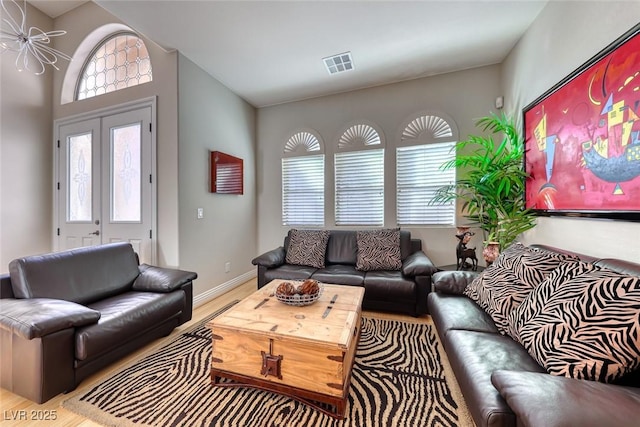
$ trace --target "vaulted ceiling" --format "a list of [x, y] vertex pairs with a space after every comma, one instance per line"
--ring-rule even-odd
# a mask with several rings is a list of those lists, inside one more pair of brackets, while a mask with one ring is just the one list
[[[549, 0], [477, 0], [367, 1], [219, 1], [153, 0], [141, 1], [93, 0], [99, 5], [166, 49], [176, 49], [207, 72], [253, 105], [259, 107], [493, 64], [501, 63]], [[330, 75], [324, 65], [322, 58], [348, 51], [352, 54], [354, 67], [351, 71]], [[84, 3], [64, 1], [30, 1], [46, 12], [47, 3]]]

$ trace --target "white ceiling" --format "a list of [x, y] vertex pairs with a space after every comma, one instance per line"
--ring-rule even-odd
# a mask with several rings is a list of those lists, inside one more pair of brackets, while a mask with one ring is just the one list
[[[154, 0], [141, 1], [93, 0], [132, 28], [168, 49], [176, 49], [247, 101], [258, 107], [314, 97], [497, 63], [502, 61], [549, 0], [515, 0], [321, 1], [304, 0], [292, 1], [222, 1]], [[355, 70], [329, 76], [321, 58], [346, 51], [352, 52]], [[56, 0], [43, 3], [61, 3]]]

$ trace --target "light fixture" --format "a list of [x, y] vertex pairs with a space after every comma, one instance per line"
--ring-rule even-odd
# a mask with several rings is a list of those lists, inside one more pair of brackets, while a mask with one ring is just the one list
[[352, 58], [350, 52], [345, 52], [340, 54], [329, 57], [323, 58], [324, 63], [329, 73], [333, 74], [341, 72], [348, 71], [353, 69], [353, 63]]
[[56, 63], [59, 57], [71, 61], [71, 57], [49, 46], [51, 38], [66, 34], [65, 30], [60, 30], [45, 32], [37, 27], [26, 28], [26, 0], [24, 0], [24, 11], [15, 0], [1, 0], [3, 15], [0, 30], [0, 53], [4, 54], [8, 51], [17, 53], [15, 64], [19, 72], [25, 69], [38, 75], [44, 74], [46, 65], [50, 65], [59, 71]]

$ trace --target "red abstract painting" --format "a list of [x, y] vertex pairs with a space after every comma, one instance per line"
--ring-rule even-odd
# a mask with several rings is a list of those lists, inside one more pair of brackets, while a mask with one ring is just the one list
[[601, 213], [605, 217], [617, 217], [616, 212], [627, 212], [633, 215], [628, 219], [637, 219], [640, 206], [640, 26], [637, 26], [526, 108], [524, 112], [525, 142], [526, 146], [525, 167], [530, 176], [526, 184], [526, 207], [547, 213]]

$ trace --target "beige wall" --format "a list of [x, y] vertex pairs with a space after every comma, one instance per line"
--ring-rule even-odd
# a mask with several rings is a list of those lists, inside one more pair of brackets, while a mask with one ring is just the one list
[[[47, 252], [51, 249], [52, 211], [52, 164], [51, 160], [52, 150], [52, 110], [51, 99], [53, 72], [49, 68], [44, 75], [37, 76], [27, 71], [18, 72], [15, 66], [15, 55], [11, 53], [0, 55], [0, 272], [8, 272], [8, 264], [12, 259], [27, 255]], [[39, 27], [45, 31], [53, 30], [53, 20], [27, 3], [27, 14], [30, 25]]]
[[[258, 109], [257, 173], [258, 191], [258, 250], [262, 252], [281, 245], [288, 228], [281, 225], [281, 158], [285, 142], [293, 133], [301, 128], [311, 128], [317, 131], [324, 141], [325, 153], [325, 215], [327, 228], [337, 228], [334, 223], [333, 156], [336, 150], [339, 134], [347, 124], [356, 120], [366, 120], [377, 124], [384, 134], [386, 140], [385, 161], [385, 226], [392, 227], [396, 225], [395, 210], [395, 149], [403, 123], [416, 113], [427, 111], [445, 114], [454, 120], [461, 138], [476, 132], [474, 125], [476, 119], [492, 111], [496, 97], [500, 95], [499, 66], [489, 66], [475, 69], [382, 86], [346, 93]], [[421, 238], [427, 253], [437, 264], [455, 263], [455, 244], [454, 229], [438, 227], [409, 228], [414, 237]], [[481, 245], [481, 239], [476, 236], [478, 242], [472, 241], [472, 245]]]
[[[184, 56], [179, 55], [179, 185], [180, 249], [181, 267], [198, 273], [199, 277], [195, 284], [195, 294], [201, 294], [247, 273], [255, 274], [255, 269], [250, 262], [256, 250], [255, 137], [255, 109], [201, 69]], [[209, 151], [220, 151], [243, 159], [244, 173], [244, 194], [239, 196], [209, 193]], [[197, 208], [204, 208], [204, 218], [197, 219]], [[225, 274], [225, 262], [231, 262], [231, 270]]]
[[[619, 1], [550, 2], [507, 58], [502, 67], [502, 79], [507, 110], [520, 112], [523, 108], [576, 69], [640, 21], [640, 0]], [[602, 257], [617, 257], [637, 262], [640, 258], [640, 224], [631, 222], [564, 218], [538, 218], [538, 225], [526, 234], [524, 240], [529, 243], [543, 243]]]

